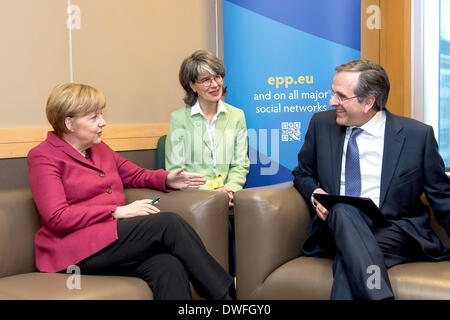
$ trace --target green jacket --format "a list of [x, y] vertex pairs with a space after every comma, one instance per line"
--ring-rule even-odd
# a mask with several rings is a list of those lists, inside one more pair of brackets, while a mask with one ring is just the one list
[[[247, 154], [247, 131], [244, 112], [228, 104], [224, 103], [228, 112], [220, 112], [217, 118], [214, 141], [216, 153], [216, 175], [214, 173], [212, 146], [203, 116], [199, 114], [191, 115], [191, 107], [187, 105], [173, 112], [170, 119], [170, 124], [166, 141], [165, 158], [166, 170], [171, 171], [186, 166], [186, 172], [198, 173], [204, 175], [207, 180], [221, 174], [224, 180], [224, 186], [234, 191], [240, 190], [245, 183], [249, 168], [249, 160]], [[205, 184], [200, 189], [210, 190], [209, 186]]]

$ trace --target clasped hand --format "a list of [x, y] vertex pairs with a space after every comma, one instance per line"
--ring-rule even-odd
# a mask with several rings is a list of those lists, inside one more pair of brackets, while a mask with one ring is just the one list
[[230, 189], [226, 187], [220, 187], [222, 188], [217, 188], [216, 191], [219, 191], [227, 193], [229, 198], [229, 206], [230, 208], [234, 206], [233, 200], [234, 196], [234, 192]]

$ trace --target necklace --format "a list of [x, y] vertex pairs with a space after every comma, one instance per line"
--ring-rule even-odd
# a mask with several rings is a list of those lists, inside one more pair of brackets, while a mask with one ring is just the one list
[[84, 157], [87, 159], [89, 159], [90, 155], [88, 149], [81, 151], [79, 151], [83, 156]]

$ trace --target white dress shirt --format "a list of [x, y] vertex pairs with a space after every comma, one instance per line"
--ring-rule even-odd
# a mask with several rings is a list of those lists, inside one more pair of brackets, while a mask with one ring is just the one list
[[212, 120], [211, 124], [205, 116], [201, 108], [198, 100], [191, 108], [191, 116], [198, 114], [201, 114], [204, 119], [209, 138], [211, 143], [213, 162], [214, 175], [217, 176], [216, 169], [216, 162], [217, 164], [216, 155], [216, 150], [214, 138], [215, 137], [216, 123], [218, 115], [222, 112], [227, 113], [228, 111], [224, 104], [222, 100], [219, 100], [217, 106], [217, 111]]
[[[379, 207], [380, 194], [381, 176], [384, 142], [385, 127], [386, 121], [386, 116], [384, 111], [378, 111], [374, 117], [362, 126], [360, 128], [365, 130], [356, 137], [360, 158], [361, 180], [361, 197], [367, 197], [373, 200], [373, 201]], [[341, 170], [340, 189], [340, 194], [345, 196], [345, 164], [347, 145], [351, 132], [354, 127], [347, 127], [343, 150]]]

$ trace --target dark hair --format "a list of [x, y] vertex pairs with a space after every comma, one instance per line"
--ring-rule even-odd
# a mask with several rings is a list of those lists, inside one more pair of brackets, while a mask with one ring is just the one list
[[387, 102], [390, 89], [390, 82], [386, 70], [380, 65], [372, 61], [366, 60], [354, 60], [336, 67], [336, 72], [349, 71], [360, 72], [359, 81], [357, 86], [354, 91], [357, 96], [360, 103], [371, 96], [375, 96], [375, 102], [373, 108], [378, 111], [384, 109]]
[[[193, 106], [197, 99], [197, 94], [191, 89], [190, 83], [197, 81], [197, 77], [205, 71], [215, 75], [219, 75], [225, 78], [225, 66], [221, 60], [211, 53], [205, 50], [197, 50], [191, 55], [184, 59], [181, 65], [179, 73], [179, 80], [185, 92], [184, 102], [188, 105]], [[226, 86], [224, 86], [222, 96], [225, 96], [226, 92]]]

